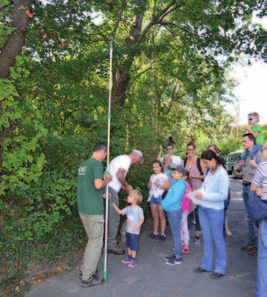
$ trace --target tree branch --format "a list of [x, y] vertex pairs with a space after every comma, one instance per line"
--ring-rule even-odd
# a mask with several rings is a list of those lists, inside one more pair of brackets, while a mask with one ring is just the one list
[[175, 4], [175, 0], [174, 0], [161, 11], [158, 15], [153, 17], [146, 27], [144, 29], [140, 36], [135, 44], [134, 49], [132, 50], [134, 50], [139, 46], [141, 42], [144, 38], [147, 33], [151, 28], [152, 27], [157, 24], [161, 24], [163, 19], [169, 14], [183, 6], [186, 3], [182, 2], [181, 4], [177, 5], [171, 9], [170, 8]]
[[196, 38], [200, 39], [200, 37], [199, 36], [188, 29], [182, 27], [175, 24], [171, 22], [161, 22], [160, 24], [164, 26], [168, 26], [175, 27], [183, 31]]

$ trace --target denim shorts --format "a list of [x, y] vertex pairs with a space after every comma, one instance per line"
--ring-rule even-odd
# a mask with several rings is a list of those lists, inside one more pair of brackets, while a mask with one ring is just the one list
[[126, 232], [126, 246], [132, 250], [132, 251], [136, 251], [138, 250], [139, 240], [139, 234], [135, 234]]
[[160, 196], [156, 198], [153, 196], [151, 196], [151, 198], [149, 202], [150, 202], [150, 205], [157, 204], [157, 205], [161, 205], [162, 201], [162, 197]]

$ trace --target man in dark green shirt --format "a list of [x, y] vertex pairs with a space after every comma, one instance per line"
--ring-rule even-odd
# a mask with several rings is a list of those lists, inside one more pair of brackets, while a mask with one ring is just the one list
[[103, 179], [104, 175], [102, 162], [106, 156], [107, 145], [103, 142], [99, 142], [94, 145], [92, 157], [80, 165], [78, 175], [77, 200], [78, 210], [85, 229], [88, 236], [88, 241], [84, 255], [81, 271], [82, 286], [85, 287], [101, 284], [102, 281], [97, 279], [95, 274], [100, 256], [103, 243], [104, 221], [103, 190], [107, 183], [112, 179], [111, 175], [105, 174], [105, 179]]

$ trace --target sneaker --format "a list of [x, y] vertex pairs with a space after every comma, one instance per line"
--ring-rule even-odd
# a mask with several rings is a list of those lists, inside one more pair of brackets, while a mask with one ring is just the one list
[[189, 254], [190, 252], [189, 247], [188, 246], [184, 246], [182, 249], [182, 254]]
[[182, 263], [182, 257], [176, 257], [172, 258], [168, 261], [164, 262], [168, 265], [177, 265]]
[[258, 247], [257, 249], [257, 247], [255, 248], [254, 249], [249, 251], [249, 255], [253, 256], [257, 256]]
[[132, 258], [133, 257], [129, 256], [121, 260], [121, 263], [125, 264], [129, 264], [131, 262]]
[[241, 247], [242, 251], [243, 250], [251, 251], [256, 248], [256, 245], [251, 244], [247, 244], [247, 245]]
[[200, 237], [199, 236], [195, 236], [194, 241], [195, 246], [196, 245], [200, 245], [201, 241], [200, 243]]
[[153, 239], [151, 240], [158, 239], [159, 239], [159, 235], [154, 233], [153, 233], [148, 236], [146, 237], [149, 239]]
[[136, 265], [136, 259], [131, 259], [130, 264], [127, 266], [130, 268], [134, 268]]
[[225, 275], [217, 272], [214, 272], [210, 274], [210, 279], [215, 279], [213, 280], [218, 279], [224, 276]]
[[83, 288], [88, 287], [99, 285], [103, 283], [103, 279], [98, 279], [93, 275], [87, 280], [82, 280], [82, 285], [81, 285]]
[[193, 270], [194, 273], [198, 273], [198, 274], [206, 272], [211, 272], [207, 270], [202, 268], [203, 267], [198, 267]]
[[159, 235], [158, 237], [158, 241], [161, 242], [167, 241], [166, 240], [166, 235]]
[[169, 260], [176, 258], [176, 255], [174, 254], [171, 255], [164, 258], [166, 259], [163, 260], [167, 261], [171, 261]]
[[225, 232], [227, 236], [230, 236], [228, 237], [232, 236], [232, 234], [230, 230], [228, 228]]
[[106, 252], [111, 253], [115, 255], [121, 255], [125, 254], [125, 250], [122, 249], [118, 247], [111, 247], [106, 250], [108, 251]]

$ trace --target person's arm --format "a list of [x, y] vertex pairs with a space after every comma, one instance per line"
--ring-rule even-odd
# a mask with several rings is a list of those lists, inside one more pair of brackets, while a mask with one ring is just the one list
[[260, 165], [256, 171], [254, 177], [252, 181], [251, 187], [251, 191], [254, 192], [256, 192], [257, 195], [261, 197], [262, 195], [262, 189], [263, 191], [262, 184], [264, 179], [264, 175], [262, 171], [262, 166]]
[[255, 185], [251, 184], [251, 192], [256, 192], [257, 196], [260, 196], [261, 198], [263, 189], [262, 187], [255, 187]]
[[118, 214], [122, 214], [122, 212], [117, 206], [114, 202], [112, 205]]
[[256, 158], [255, 156], [253, 160], [250, 160], [250, 165], [255, 168], [259, 167], [258, 166], [258, 164], [256, 162]]
[[106, 174], [105, 172], [105, 177], [104, 181], [103, 179], [95, 179], [94, 181], [96, 189], [98, 189], [98, 190], [104, 187], [112, 180], [112, 176], [110, 174]]
[[157, 157], [157, 160], [160, 160], [163, 148], [160, 144], [160, 149], [159, 153]]
[[161, 205], [163, 209], [167, 209], [171, 207], [172, 205], [176, 204], [180, 201], [182, 202], [184, 195], [184, 193], [186, 189], [186, 185], [175, 185], [177, 186], [173, 187], [169, 190], [167, 195], [164, 200], [163, 200]]
[[152, 184], [151, 180], [151, 176], [148, 184], [147, 186], [149, 190], [150, 189]]
[[144, 210], [140, 209], [139, 210], [138, 218], [140, 219], [139, 223], [132, 228], [133, 231], [135, 231], [141, 227], [144, 222], [144, 216], [143, 211]]
[[204, 175], [203, 174], [203, 179], [204, 179], [207, 168], [205, 164], [201, 158], [200, 161], [200, 166]]
[[117, 174], [117, 176], [122, 185], [122, 188], [127, 192], [128, 192], [133, 189], [132, 186], [129, 185], [126, 180], [124, 175], [125, 175], [126, 170], [121, 168], [120, 168]]
[[205, 177], [205, 175], [191, 175], [190, 173], [190, 177], [195, 179], [199, 179], [203, 180]]
[[252, 181], [252, 185], [256, 188], [261, 187], [263, 182], [264, 177], [263, 170], [262, 172], [263, 167], [261, 164], [257, 169], [254, 175], [254, 177]]
[[141, 219], [137, 225], [132, 228], [133, 231], [135, 231], [139, 228], [141, 227], [144, 222], [144, 219]]
[[228, 193], [229, 185], [229, 181], [226, 171], [225, 174], [221, 174], [218, 178], [219, 178], [219, 181], [217, 181], [218, 189], [216, 192], [208, 192], [203, 194], [202, 200], [211, 201], [222, 201], [226, 200]]

